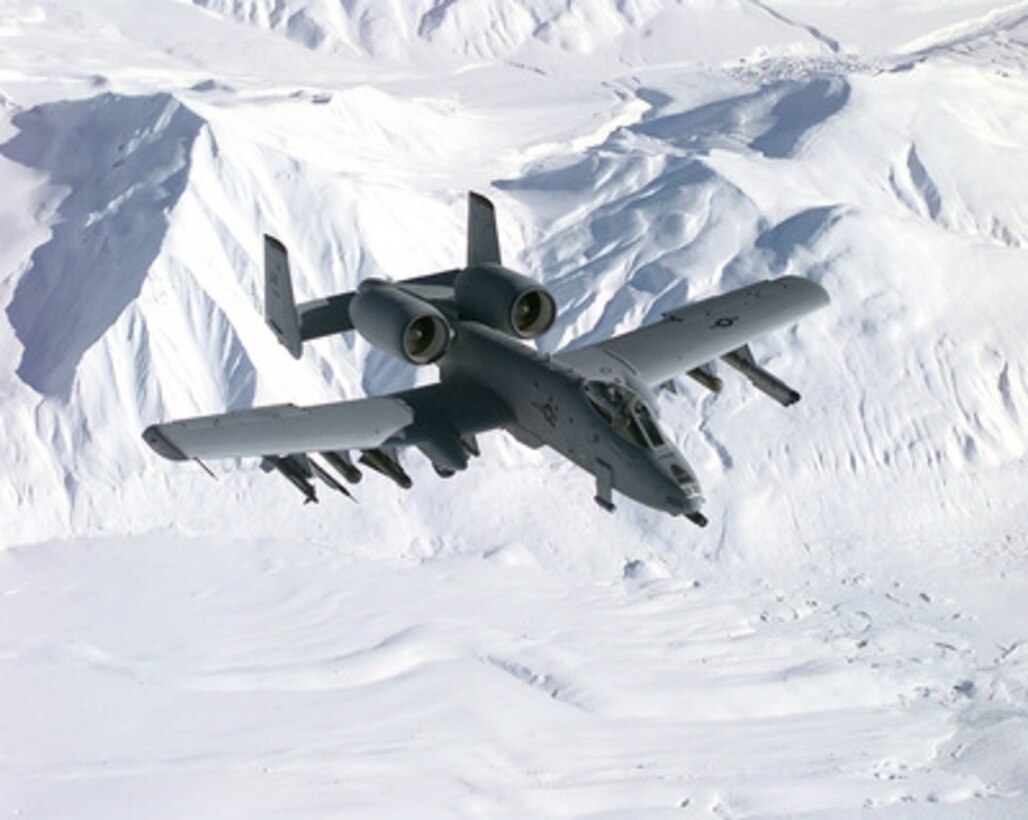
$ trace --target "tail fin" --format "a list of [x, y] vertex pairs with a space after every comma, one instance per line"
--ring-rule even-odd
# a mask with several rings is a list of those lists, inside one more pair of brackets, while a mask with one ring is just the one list
[[501, 264], [500, 251], [493, 203], [483, 195], [469, 191], [468, 200], [468, 232], [467, 267], [485, 263]]
[[289, 267], [288, 256], [285, 246], [276, 238], [264, 235], [265, 259], [265, 318], [268, 325], [294, 358], [300, 358], [302, 347], [299, 318], [294, 299]]

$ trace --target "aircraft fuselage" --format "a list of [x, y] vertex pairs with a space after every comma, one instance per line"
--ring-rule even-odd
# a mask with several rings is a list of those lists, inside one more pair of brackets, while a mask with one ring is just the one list
[[527, 343], [549, 331], [557, 316], [557, 301], [538, 281], [502, 265], [494, 207], [484, 195], [468, 193], [467, 265], [398, 281], [366, 277], [356, 289], [296, 304], [287, 250], [280, 240], [265, 235], [265, 321], [293, 358], [301, 358], [304, 342], [354, 331], [379, 350], [411, 365], [437, 365], [441, 380], [382, 396], [368, 396], [303, 407], [281, 404], [150, 424], [142, 438], [160, 455], [171, 460], [260, 456], [263, 468], [280, 472], [312, 502], [317, 498], [313, 482], [317, 478], [333, 490], [350, 495], [317, 459], [352, 483], [362, 475], [349, 456], [407, 489], [413, 483], [397, 457], [400, 449], [418, 448], [442, 478], [467, 468], [470, 457], [479, 455], [477, 435], [502, 428], [528, 447], [550, 447], [595, 477], [595, 502], [613, 511], [614, 489], [646, 506], [705, 525], [700, 488], [693, 470], [657, 422], [655, 388], [684, 373], [716, 393], [722, 385], [712, 366], [720, 359], [783, 407], [793, 405], [801, 395], [758, 364], [748, 344], [754, 336], [786, 325], [830, 303], [828, 295], [818, 284], [792, 276], [756, 283], [667, 311], [658, 321], [603, 340], [546, 356]]
[[[439, 362], [442, 381], [463, 380], [485, 386], [510, 408], [513, 421], [505, 427], [517, 440], [531, 447], [549, 446], [597, 478], [597, 502], [610, 509], [612, 488], [646, 505], [677, 515], [696, 516], [702, 503], [699, 484], [684, 457], [657, 427], [653, 407], [619, 381], [603, 382], [590, 381], [563, 363], [484, 325], [462, 321], [449, 353]], [[597, 393], [620, 396], [625, 413], [635, 412], [620, 422], [616, 411], [608, 413], [597, 400]]]

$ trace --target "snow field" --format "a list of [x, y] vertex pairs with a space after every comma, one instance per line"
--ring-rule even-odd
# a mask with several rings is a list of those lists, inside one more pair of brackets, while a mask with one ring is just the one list
[[[1026, 282], [1024, 3], [842, 3], [502, 3], [152, 2], [145, 16], [128, 0], [0, 2], [0, 238], [0, 420], [0, 544], [0, 742], [0, 806], [16, 816], [137, 816], [141, 804], [167, 816], [470, 814], [493, 816], [1020, 816], [1026, 809], [1025, 548]], [[400, 389], [433, 376], [397, 364], [356, 337], [318, 341], [295, 363], [266, 331], [261, 314], [260, 234], [270, 231], [290, 246], [299, 299], [351, 288], [368, 275], [400, 278], [461, 263], [467, 188], [481, 189], [497, 201], [505, 258], [552, 289], [563, 313], [542, 348], [586, 343], [657, 318], [666, 309], [766, 277], [792, 273], [820, 281], [834, 297], [831, 308], [753, 345], [760, 361], [804, 393], [802, 403], [785, 412], [730, 373], [718, 397], [684, 379], [660, 400], [663, 423], [701, 475], [712, 525], [704, 532], [620, 500], [613, 517], [594, 507], [589, 476], [493, 433], [469, 471], [442, 483], [416, 453], [407, 459], [416, 487], [406, 494], [372, 474], [354, 489], [360, 504], [329, 497], [312, 510], [248, 463], [216, 465], [217, 484], [196, 468], [157, 461], [137, 436], [151, 420], [284, 401], [309, 403]]]

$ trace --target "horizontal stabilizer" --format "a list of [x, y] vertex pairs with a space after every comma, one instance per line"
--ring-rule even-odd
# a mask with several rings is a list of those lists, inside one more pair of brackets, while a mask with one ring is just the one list
[[797, 402], [801, 397], [799, 393], [772, 374], [756, 364], [748, 345], [744, 345], [721, 357], [725, 362], [743, 374], [756, 388], [784, 406], [788, 406]]
[[354, 329], [349, 312], [349, 305], [355, 295], [353, 291], [314, 300], [300, 304], [297, 309], [299, 325], [299, 334], [302, 341], [308, 340], [345, 332]]
[[354, 329], [349, 313], [349, 305], [355, 294], [347, 292], [313, 300], [296, 305], [291, 278], [291, 271], [286, 248], [278, 239], [265, 235], [265, 314], [266, 322], [278, 339], [296, 359], [300, 357], [304, 341], [344, 332]]

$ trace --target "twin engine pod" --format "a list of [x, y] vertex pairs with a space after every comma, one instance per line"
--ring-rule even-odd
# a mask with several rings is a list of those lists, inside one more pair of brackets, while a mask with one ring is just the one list
[[450, 324], [439, 310], [431, 304], [383, 280], [370, 279], [362, 282], [349, 306], [349, 315], [354, 327], [371, 343], [392, 355], [417, 365], [429, 364], [440, 358], [447, 350], [452, 334]]
[[[368, 279], [361, 284], [349, 305], [349, 315], [353, 326], [367, 340], [391, 355], [416, 365], [432, 364], [445, 354], [453, 337], [453, 329], [444, 312], [428, 301], [384, 280]], [[511, 336], [522, 339], [534, 339], [551, 327], [556, 317], [556, 302], [546, 289], [527, 277], [496, 264], [486, 263], [461, 270], [454, 279], [454, 305], [459, 319], [479, 322]]]
[[525, 339], [533, 339], [545, 332], [552, 326], [556, 316], [555, 301], [548, 291], [530, 278], [494, 263], [486, 263], [464, 269], [458, 273], [454, 285], [455, 299], [462, 318], [482, 323], [514, 337]]

